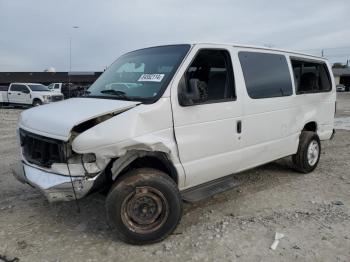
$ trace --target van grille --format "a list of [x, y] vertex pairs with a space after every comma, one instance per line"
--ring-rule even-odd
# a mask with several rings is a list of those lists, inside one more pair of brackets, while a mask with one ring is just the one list
[[46, 167], [50, 167], [52, 163], [64, 163], [65, 158], [64, 151], [64, 142], [59, 140], [45, 137], [34, 134], [26, 131], [20, 128], [20, 141], [24, 158], [29, 162], [41, 166]]

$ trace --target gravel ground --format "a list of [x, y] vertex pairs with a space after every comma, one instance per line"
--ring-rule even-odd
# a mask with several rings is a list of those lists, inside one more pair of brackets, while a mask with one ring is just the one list
[[[21, 109], [0, 109], [0, 260], [11, 260], [17, 258], [22, 261], [186, 261], [350, 261], [350, 130], [338, 130], [334, 140], [323, 142], [323, 150], [319, 166], [313, 173], [305, 175], [294, 172], [291, 168], [289, 157], [237, 175], [241, 183], [239, 187], [196, 204], [185, 204], [184, 213], [181, 223], [173, 234], [161, 243], [145, 246], [132, 246], [120, 242], [106, 223], [106, 217], [104, 209], [104, 196], [96, 193], [80, 201], [81, 210], [78, 214], [75, 202], [49, 204], [36, 190], [15, 180], [10, 171], [10, 165], [19, 160], [18, 147], [15, 136], [15, 129]], [[338, 95], [338, 116], [348, 121], [350, 116], [350, 92]], [[274, 252], [269, 248], [273, 241], [276, 231], [285, 235]], [[339, 128], [346, 129], [341, 124]]]

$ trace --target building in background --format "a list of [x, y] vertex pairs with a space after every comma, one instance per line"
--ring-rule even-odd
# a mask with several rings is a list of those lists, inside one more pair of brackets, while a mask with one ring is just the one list
[[36, 83], [40, 83], [46, 85], [53, 83], [67, 83], [69, 82], [76, 86], [88, 87], [100, 76], [102, 72], [51, 72], [0, 72], [0, 85], [8, 85], [13, 82]]
[[332, 68], [336, 85], [340, 84], [344, 84], [343, 85], [348, 88], [347, 89], [349, 92], [350, 84], [350, 68], [348, 67], [346, 68]]

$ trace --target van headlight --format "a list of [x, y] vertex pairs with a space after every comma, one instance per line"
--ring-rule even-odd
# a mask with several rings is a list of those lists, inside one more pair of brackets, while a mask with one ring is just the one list
[[82, 157], [82, 162], [85, 163], [91, 163], [96, 162], [96, 158], [95, 154], [91, 153], [87, 153], [89, 154], [83, 154]]

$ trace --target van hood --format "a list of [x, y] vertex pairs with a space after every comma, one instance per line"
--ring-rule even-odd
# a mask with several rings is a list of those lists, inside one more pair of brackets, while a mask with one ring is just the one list
[[23, 111], [20, 118], [19, 127], [33, 133], [61, 140], [68, 141], [72, 128], [86, 121], [105, 115], [113, 113], [119, 113], [132, 108], [141, 103], [140, 102], [116, 100], [91, 98], [71, 98], [71, 99], [40, 106]]

